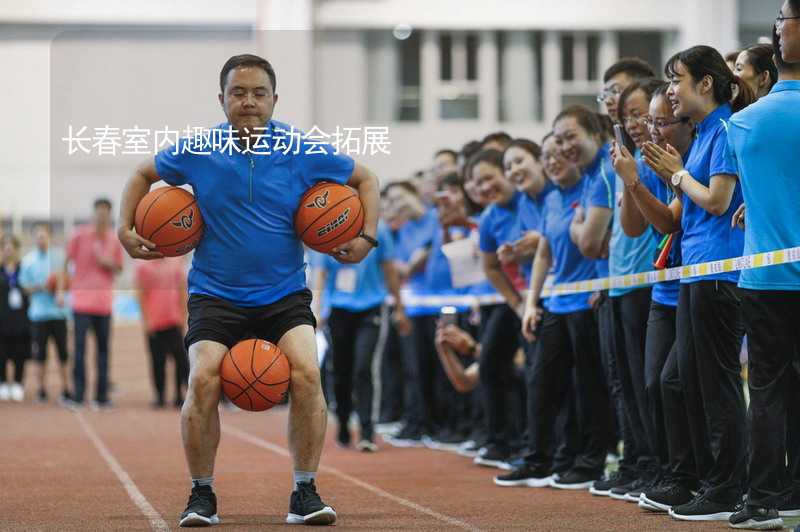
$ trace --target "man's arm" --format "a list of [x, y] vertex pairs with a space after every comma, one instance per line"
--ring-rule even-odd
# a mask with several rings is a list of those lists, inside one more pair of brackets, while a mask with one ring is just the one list
[[155, 163], [151, 160], [141, 165], [126, 183], [122, 195], [118, 228], [118, 238], [126, 251], [132, 258], [147, 259], [163, 258], [163, 254], [154, 250], [156, 245], [136, 234], [133, 228], [135, 211], [140, 201], [149, 191], [152, 184], [160, 180], [156, 170]]
[[[357, 190], [364, 210], [364, 220], [363, 233], [375, 239], [377, 235], [377, 227], [379, 215], [379, 186], [377, 176], [366, 167], [356, 162], [353, 172], [347, 184]], [[344, 263], [358, 263], [370, 252], [372, 246], [363, 238], [357, 237], [331, 251], [333, 256], [337, 260]]]

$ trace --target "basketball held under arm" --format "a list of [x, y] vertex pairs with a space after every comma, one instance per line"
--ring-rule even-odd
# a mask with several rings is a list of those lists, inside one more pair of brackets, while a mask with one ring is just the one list
[[118, 229], [118, 237], [123, 247], [131, 257], [142, 259], [155, 259], [164, 257], [161, 253], [154, 251], [155, 244], [137, 235], [133, 229], [135, 211], [140, 201], [149, 191], [152, 184], [160, 180], [153, 161], [149, 161], [140, 166], [128, 180], [123, 190], [121, 201]]
[[[377, 227], [379, 215], [379, 191], [378, 178], [366, 167], [356, 162], [353, 172], [349, 179], [347, 184], [357, 190], [364, 212], [363, 233], [374, 240], [377, 236]], [[369, 252], [372, 248], [372, 244], [367, 240], [359, 236], [333, 250], [332, 254], [339, 262], [350, 263], [360, 262]]]

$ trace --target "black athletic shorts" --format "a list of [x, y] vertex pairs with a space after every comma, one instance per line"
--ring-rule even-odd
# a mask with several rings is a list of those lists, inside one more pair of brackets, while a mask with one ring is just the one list
[[270, 305], [255, 307], [239, 307], [227, 301], [206, 295], [191, 294], [188, 301], [188, 329], [185, 339], [187, 349], [194, 343], [204, 340], [209, 340], [224, 344], [229, 348], [244, 339], [257, 338], [265, 340], [277, 345], [284, 334], [296, 326], [307, 324], [316, 327], [316, 321], [310, 306], [312, 299], [311, 290], [304, 289], [286, 296]]

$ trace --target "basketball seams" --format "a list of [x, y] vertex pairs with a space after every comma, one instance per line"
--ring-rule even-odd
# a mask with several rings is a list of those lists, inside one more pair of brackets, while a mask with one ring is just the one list
[[153, 231], [148, 239], [149, 240], [154, 237], [157, 232], [173, 221], [174, 217], [193, 205], [196, 205], [196, 198], [192, 197], [192, 202], [186, 205], [167, 218], [168, 219], [164, 222]]
[[259, 380], [261, 376], [268, 371], [280, 356], [275, 356], [273, 360], [266, 369], [256, 376], [252, 364], [254, 357], [255, 347], [259, 339], [253, 339], [253, 346], [251, 352], [251, 371], [256, 379], [252, 381], [248, 381], [238, 366], [235, 359], [232, 354], [232, 350], [228, 351], [225, 356], [229, 357], [234, 367], [244, 381], [247, 382], [247, 386], [243, 388], [237, 384], [221, 377], [223, 381], [232, 384], [241, 390], [235, 397], [231, 397], [231, 400], [235, 402], [244, 394], [250, 403], [251, 409], [253, 411], [253, 401], [247, 390], [251, 390], [273, 406], [277, 405], [278, 403], [263, 395], [254, 385], [257, 382], [265, 386], [273, 386], [284, 383], [289, 381], [289, 379], [280, 383], [265, 383]]
[[[172, 187], [164, 187], [163, 191], [151, 201], [144, 213], [141, 220], [142, 230], [144, 231], [146, 224], [146, 220], [149, 213], [153, 206], [164, 196], [173, 190]], [[151, 236], [145, 236], [143, 234], [139, 235], [149, 240]]]
[[[298, 237], [302, 240], [307, 231], [321, 218], [326, 215], [330, 213], [330, 211], [342, 203], [354, 197], [358, 198], [358, 194], [354, 192], [352, 194], [346, 197], [341, 199], [334, 204], [328, 207], [320, 214], [310, 222], [308, 223], [306, 227]], [[301, 204], [301, 209], [305, 207]], [[305, 203], [305, 201], [302, 202]]]

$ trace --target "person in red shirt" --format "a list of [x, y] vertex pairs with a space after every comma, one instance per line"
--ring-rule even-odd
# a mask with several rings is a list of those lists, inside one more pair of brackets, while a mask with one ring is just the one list
[[152, 376], [156, 396], [153, 406], [162, 409], [165, 405], [165, 372], [167, 356], [171, 355], [174, 362], [175, 386], [174, 406], [180, 408], [183, 403], [183, 393], [188, 382], [188, 360], [183, 341], [183, 331], [187, 321], [187, 274], [183, 258], [173, 257], [150, 261], [137, 261], [135, 273], [135, 277], [142, 317], [147, 335], [152, 365]]
[[67, 249], [67, 269], [71, 269], [71, 305], [74, 317], [75, 339], [73, 378], [74, 386], [72, 401], [78, 407], [83, 405], [86, 385], [85, 372], [85, 353], [87, 332], [92, 329], [95, 336], [97, 348], [97, 376], [95, 400], [93, 406], [100, 409], [111, 407], [108, 395], [109, 343], [112, 308], [114, 276], [122, 271], [122, 248], [112, 227], [112, 206], [110, 200], [100, 197], [94, 202], [93, 223], [77, 228], [70, 240]]

